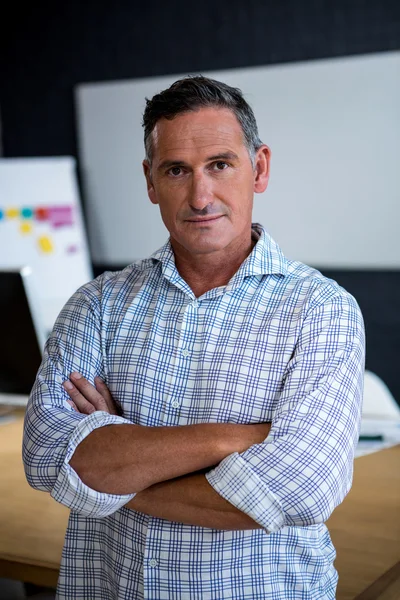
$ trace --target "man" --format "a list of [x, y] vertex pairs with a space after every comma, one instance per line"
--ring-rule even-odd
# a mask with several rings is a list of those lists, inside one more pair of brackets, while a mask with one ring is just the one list
[[254, 115], [239, 90], [203, 77], [181, 79], [147, 103], [144, 118], [146, 157], [143, 164], [150, 201], [158, 205], [171, 239], [149, 259], [136, 262], [119, 273], [105, 273], [76, 292], [61, 312], [49, 340], [27, 409], [24, 442], [24, 461], [28, 481], [71, 509], [58, 586], [59, 599], [269, 599], [274, 600], [335, 598], [337, 576], [333, 563], [335, 552], [324, 523], [349, 490], [361, 409], [364, 362], [364, 335], [362, 318], [355, 300], [338, 285], [308, 266], [287, 259], [261, 225], [252, 225], [253, 194], [267, 189], [271, 151], [259, 139]]

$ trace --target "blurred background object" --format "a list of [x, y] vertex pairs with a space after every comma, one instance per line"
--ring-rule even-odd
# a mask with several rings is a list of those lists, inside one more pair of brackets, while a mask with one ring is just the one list
[[[36, 374], [40, 365], [45, 339], [45, 329], [41, 317], [40, 304], [32, 274], [32, 269], [26, 266], [19, 270], [0, 270], [0, 327], [1, 333], [0, 356], [0, 405], [26, 405], [30, 391], [36, 378]], [[0, 415], [0, 423], [4, 422]]]
[[[400, 51], [370, 55], [204, 72], [208, 76], [242, 89], [256, 116], [260, 138], [272, 149], [271, 174], [268, 188], [264, 194], [255, 196], [253, 220], [264, 224], [288, 256], [320, 268], [361, 269], [400, 268], [400, 237], [398, 233], [398, 141], [400, 137]], [[76, 96], [80, 155], [93, 260], [97, 263], [122, 264], [148, 256], [165, 241], [168, 233], [161, 220], [158, 207], [148, 202], [143, 167], [143, 132], [141, 124], [146, 97], [150, 98], [183, 75], [178, 73], [170, 76], [78, 85]], [[110, 230], [119, 232], [119, 236], [108, 236]]]
[[400, 444], [400, 408], [386, 384], [376, 374], [366, 370], [364, 380], [364, 399], [359, 441], [356, 451], [356, 457], [374, 452]]
[[[52, 329], [55, 319], [66, 302], [76, 289], [92, 278], [93, 274], [82, 216], [76, 176], [75, 161], [72, 157], [55, 157], [51, 158], [0, 158], [0, 269], [20, 269], [26, 266], [30, 268], [36, 290], [35, 294], [44, 329], [42, 334], [47, 338]], [[12, 317], [12, 304], [8, 308], [8, 316]]]

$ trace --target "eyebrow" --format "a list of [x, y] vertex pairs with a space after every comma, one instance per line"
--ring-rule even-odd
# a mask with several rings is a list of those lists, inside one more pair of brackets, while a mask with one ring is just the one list
[[[209, 162], [219, 160], [238, 160], [239, 156], [233, 152], [225, 152], [216, 155], [210, 156], [206, 158], [205, 162]], [[164, 160], [158, 165], [157, 170], [163, 170], [167, 168], [171, 168], [173, 166], [190, 166], [185, 161], [177, 160]]]

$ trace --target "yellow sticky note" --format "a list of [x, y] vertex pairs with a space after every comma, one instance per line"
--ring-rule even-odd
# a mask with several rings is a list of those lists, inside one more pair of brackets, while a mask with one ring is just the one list
[[6, 209], [5, 213], [7, 218], [15, 218], [19, 216], [20, 214], [20, 210], [16, 208], [12, 207], [7, 209]]
[[45, 253], [51, 253], [53, 250], [53, 244], [51, 240], [48, 236], [41, 236], [38, 240], [39, 246], [41, 250]]
[[20, 230], [22, 234], [28, 234], [32, 232], [32, 224], [29, 222], [23, 221], [20, 226]]

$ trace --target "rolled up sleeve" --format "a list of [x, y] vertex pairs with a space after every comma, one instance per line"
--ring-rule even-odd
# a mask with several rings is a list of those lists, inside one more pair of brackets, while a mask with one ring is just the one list
[[135, 494], [127, 495], [117, 495], [98, 492], [85, 485], [71, 466], [69, 462], [77, 447], [86, 436], [97, 428], [113, 424], [128, 423], [128, 421], [120, 417], [110, 415], [104, 412], [97, 411], [80, 421], [74, 430], [68, 442], [64, 459], [59, 470], [57, 479], [51, 491], [52, 497], [57, 501], [67, 506], [72, 510], [89, 517], [104, 517], [115, 512], [133, 498]]
[[358, 438], [362, 404], [365, 358], [365, 344], [363, 320], [358, 305], [351, 295], [342, 290], [327, 301], [315, 303], [307, 312], [291, 359], [287, 366], [280, 395], [277, 401], [270, 433], [264, 443], [254, 445], [241, 454], [235, 453], [227, 457], [214, 469], [206, 475], [208, 482], [224, 498], [259, 524], [269, 532], [274, 532], [286, 526], [307, 526], [324, 522], [349, 491], [352, 480], [354, 453]]
[[54, 499], [82, 515], [93, 517], [104, 517], [116, 511], [128, 502], [135, 495], [118, 495], [101, 493], [90, 488], [83, 483], [69, 463], [78, 445], [96, 428], [114, 424], [131, 423], [125, 418], [99, 411], [86, 415], [75, 412], [68, 403], [69, 397], [62, 385], [72, 371], [78, 371], [93, 384], [96, 375], [105, 379], [99, 298], [100, 280], [95, 280], [76, 292], [62, 310], [55, 324], [53, 331], [46, 344], [42, 361], [29, 400], [24, 421], [23, 458], [26, 477], [30, 485], [36, 489], [49, 492]]

